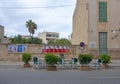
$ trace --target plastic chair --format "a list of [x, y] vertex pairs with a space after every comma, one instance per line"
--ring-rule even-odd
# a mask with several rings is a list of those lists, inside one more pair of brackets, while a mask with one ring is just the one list
[[78, 68], [77, 67], [78, 59], [76, 58], [72, 58], [72, 69]]
[[72, 59], [64, 59], [63, 64], [64, 69], [72, 69]]
[[92, 61], [92, 62], [94, 69], [102, 69], [101, 64], [102, 64], [101, 59], [96, 59]]
[[40, 68], [42, 65], [39, 60], [38, 57], [33, 57], [33, 67], [39, 69], [40, 69]]
[[59, 68], [64, 69], [64, 62], [63, 58], [60, 58], [60, 59], [58, 63], [58, 70]]

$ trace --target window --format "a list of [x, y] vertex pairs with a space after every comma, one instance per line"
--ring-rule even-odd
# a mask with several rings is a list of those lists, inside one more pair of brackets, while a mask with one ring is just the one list
[[107, 22], [107, 2], [99, 2], [99, 22]]
[[107, 54], [107, 32], [100, 32], [99, 35], [99, 54]]
[[47, 37], [51, 37], [51, 34], [47, 34]]
[[58, 35], [55, 36], [58, 37]]

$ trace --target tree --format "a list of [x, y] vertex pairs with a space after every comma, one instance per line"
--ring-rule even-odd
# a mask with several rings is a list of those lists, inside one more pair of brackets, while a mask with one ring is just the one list
[[33, 36], [33, 33], [34, 35], [36, 28], [37, 30], [37, 24], [32, 21], [33, 20], [30, 20], [26, 21], [26, 29], [27, 27], [30, 34], [30, 36], [34, 37]]
[[[17, 36], [16, 36], [12, 38], [10, 38], [10, 42], [13, 44], [42, 44], [42, 40], [36, 37], [30, 38], [25, 39], [27, 38], [23, 38], [19, 35]], [[31, 41], [32, 40], [34, 41]]]
[[21, 36], [19, 35], [17, 36], [16, 36], [12, 38], [10, 38], [10, 42], [15, 44], [22, 43], [23, 40]]
[[53, 40], [48, 40], [48, 44], [54, 45], [55, 43], [55, 41]]
[[52, 40], [48, 41], [48, 44], [52, 44], [59, 45], [71, 45], [71, 42], [67, 39], [66, 39], [62, 38], [64, 39]]
[[32, 39], [32, 44], [42, 44], [42, 40], [36, 37], [32, 38], [30, 38], [29, 41], [30, 43]]
[[71, 45], [71, 42], [67, 39], [63, 38], [58, 40], [57, 41], [56, 39], [55, 44], [60, 45]]

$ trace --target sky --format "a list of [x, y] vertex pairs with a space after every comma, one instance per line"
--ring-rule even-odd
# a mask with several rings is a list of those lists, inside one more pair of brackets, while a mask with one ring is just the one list
[[9, 36], [7, 37], [12, 37], [18, 35], [18, 34], [23, 35], [29, 35], [29, 33], [26, 27], [26, 21], [31, 20], [37, 24], [37, 30], [35, 32], [34, 36], [37, 36], [39, 32], [56, 32], [60, 34], [60, 38], [68, 38], [68, 35], [71, 35], [72, 31], [72, 20], [75, 7], [76, 1], [77, 0], [0, 0], [0, 25], [4, 26], [4, 35]]

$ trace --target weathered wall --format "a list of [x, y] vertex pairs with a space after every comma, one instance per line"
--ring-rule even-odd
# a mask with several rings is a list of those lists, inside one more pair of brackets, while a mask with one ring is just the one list
[[73, 17], [73, 28], [72, 32], [73, 30], [72, 35], [72, 40], [71, 40], [73, 45], [79, 45], [80, 42], [84, 42], [87, 46], [88, 44], [88, 12], [87, 5], [88, 7], [87, 2], [87, 0], [77, 0], [76, 6]]
[[[64, 57], [66, 58], [79, 57], [77, 56], [81, 53], [90, 53], [94, 55], [94, 54], [98, 54], [98, 49], [87, 49], [87, 45], [85, 48], [85, 49], [80, 48], [80, 46], [79, 45], [75, 45], [73, 46], [69, 46], [69, 52], [65, 53], [52, 53], [58, 55], [59, 57], [60, 54], [64, 54]], [[9, 60], [10, 61], [14, 60], [15, 61], [21, 61], [21, 59], [22, 53], [18, 52], [13, 52], [15, 53], [11, 52], [8, 52], [8, 44], [0, 44], [0, 61]], [[27, 47], [26, 53], [27, 51], [27, 53], [31, 53], [33, 55], [31, 56], [36, 56], [40, 58], [43, 57], [44, 57], [45, 53], [42, 53], [42, 49], [43, 45], [38, 45], [30, 44], [32, 45], [28, 44], [30, 45], [26, 45]], [[120, 49], [107, 49], [109, 50], [109, 55], [113, 58], [111, 59], [120, 60]]]
[[[1, 44], [0, 47], [0, 60], [11, 60], [20, 61], [18, 60], [22, 61], [21, 60], [22, 53], [23, 53], [27, 52], [25, 53], [30, 53], [33, 55], [31, 56], [36, 56], [42, 58], [40, 57], [44, 57], [45, 53], [42, 53], [42, 49], [43, 45], [39, 45], [31, 44], [25, 45], [27, 46], [27, 50], [24, 52], [12, 52], [8, 52], [8, 44]], [[79, 47], [71, 46], [69, 46], [70, 50], [69, 48], [69, 52], [63, 53], [52, 53], [55, 54], [58, 56], [61, 54], [64, 54], [65, 59], [66, 58], [70, 58], [74, 56], [75, 57], [76, 56], [77, 58], [78, 54], [79, 50], [78, 51]]]
[[[90, 49], [92, 44], [93, 45], [95, 45], [91, 48], [99, 48], [99, 32], [107, 32], [107, 48], [109, 49], [116, 48], [120, 48], [120, 30], [119, 32], [120, 28], [120, 0], [77, 0], [77, 1], [74, 14], [73, 15], [73, 22], [72, 39], [72, 44], [74, 45], [78, 44], [77, 45], [82, 41], [89, 46]], [[99, 22], [99, 1], [107, 2], [107, 22]], [[116, 33], [111, 32], [114, 30], [116, 30]]]
[[0, 25], [0, 43], [3, 43], [4, 37], [4, 27]]

